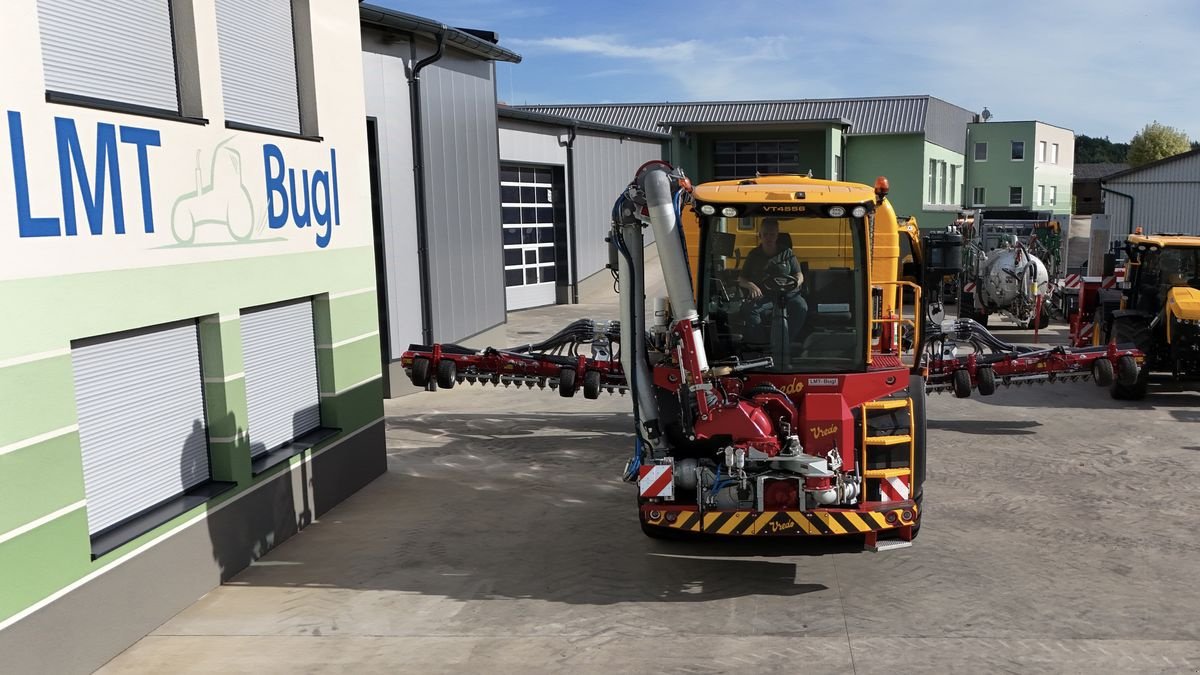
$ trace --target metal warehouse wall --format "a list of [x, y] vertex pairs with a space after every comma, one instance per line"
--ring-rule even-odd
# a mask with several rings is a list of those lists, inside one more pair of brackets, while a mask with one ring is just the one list
[[377, 120], [380, 192], [385, 260], [383, 274], [386, 280], [387, 315], [386, 320], [391, 359], [399, 359], [410, 343], [421, 343], [421, 312], [420, 277], [416, 253], [417, 235], [409, 90], [402, 62], [411, 54], [408, 42], [382, 43], [377, 32], [363, 31], [363, 64], [367, 115]]
[[[623, 140], [610, 134], [580, 130], [574, 146], [575, 176], [573, 194], [576, 201], [574, 230], [577, 237], [577, 266], [579, 279], [583, 280], [604, 268], [608, 261], [607, 245], [604, 239], [611, 226], [611, 211], [616, 198], [633, 177], [637, 168], [646, 161], [664, 158], [663, 144], [658, 141], [630, 139]], [[654, 238], [646, 231], [648, 245]]]
[[497, 118], [493, 63], [451, 52], [422, 72], [421, 83], [426, 205], [428, 223], [434, 341], [445, 342], [466, 338], [505, 321], [505, 288], [503, 278], [499, 189]]
[[1200, 152], [1176, 160], [1163, 163], [1103, 183], [1106, 188], [1130, 195], [1133, 199], [1132, 222], [1130, 216], [1130, 199], [1111, 193], [1104, 193], [1105, 211], [1111, 224], [1110, 239], [1123, 239], [1129, 232], [1130, 226], [1142, 226], [1146, 232], [1176, 232], [1200, 235], [1200, 181]]
[[559, 141], [559, 136], [568, 133], [568, 127], [551, 126], [501, 118], [499, 121], [500, 157], [502, 163], [526, 163], [566, 166], [566, 149]]

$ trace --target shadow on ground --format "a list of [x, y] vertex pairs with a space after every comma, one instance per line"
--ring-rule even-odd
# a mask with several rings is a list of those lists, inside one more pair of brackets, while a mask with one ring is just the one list
[[319, 586], [393, 590], [460, 599], [524, 598], [589, 605], [653, 601], [700, 601], [756, 595], [796, 596], [826, 589], [825, 578], [808, 577], [803, 560], [826, 554], [862, 551], [862, 538], [831, 540], [653, 540], [642, 534], [636, 517], [634, 489], [618, 479], [629, 451], [629, 413], [527, 413], [499, 411], [495, 413], [432, 413], [388, 420], [390, 471], [355, 497], [354, 508], [344, 508], [310, 528], [301, 541], [286, 543], [268, 557], [274, 562], [254, 566], [233, 581], [241, 585]]

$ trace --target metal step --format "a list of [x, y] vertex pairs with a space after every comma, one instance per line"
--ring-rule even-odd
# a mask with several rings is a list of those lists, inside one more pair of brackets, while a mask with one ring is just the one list
[[886, 410], [903, 409], [908, 407], [908, 399], [904, 398], [898, 399], [888, 399], [869, 401], [863, 404], [863, 407], [869, 410]]
[[865, 439], [866, 446], [889, 446], [903, 444], [912, 444], [912, 436], [908, 434], [902, 435], [880, 436], [872, 436]]
[[867, 549], [874, 552], [879, 552], [898, 549], [907, 548], [912, 546], [912, 542], [908, 541], [893, 539], [877, 541], [875, 545], [866, 545]]
[[890, 478], [902, 476], [908, 476], [912, 473], [909, 467], [896, 467], [898, 468], [876, 469], [869, 469], [864, 472], [864, 477], [869, 479], [882, 478]]

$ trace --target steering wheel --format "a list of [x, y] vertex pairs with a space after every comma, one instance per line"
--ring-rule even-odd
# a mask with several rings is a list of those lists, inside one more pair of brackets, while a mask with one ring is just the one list
[[795, 290], [799, 287], [799, 282], [793, 275], [770, 275], [764, 278], [760, 285], [763, 290], [778, 293], [788, 293]]

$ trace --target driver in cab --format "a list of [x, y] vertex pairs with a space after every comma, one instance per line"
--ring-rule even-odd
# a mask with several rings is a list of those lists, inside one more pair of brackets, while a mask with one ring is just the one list
[[[779, 246], [779, 221], [774, 218], [764, 218], [761, 222], [758, 234], [759, 245], [748, 253], [739, 275], [737, 282], [748, 297], [746, 319], [749, 326], [759, 328], [768, 325], [776, 303], [779, 299], [787, 310], [789, 339], [793, 342], [798, 341], [807, 317], [808, 307], [798, 288], [804, 278], [800, 264], [790, 246]], [[772, 280], [776, 277], [791, 277], [795, 279], [795, 285], [783, 291], [771, 292], [775, 285]]]

